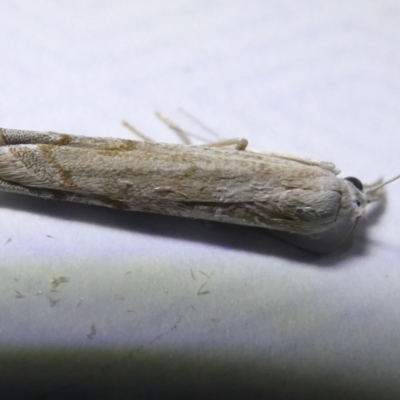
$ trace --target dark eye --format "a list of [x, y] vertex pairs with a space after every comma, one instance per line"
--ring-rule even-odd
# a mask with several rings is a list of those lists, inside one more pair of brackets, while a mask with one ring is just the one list
[[354, 177], [347, 177], [343, 179], [350, 181], [356, 188], [357, 188], [361, 191], [363, 191], [363, 185], [359, 179]]

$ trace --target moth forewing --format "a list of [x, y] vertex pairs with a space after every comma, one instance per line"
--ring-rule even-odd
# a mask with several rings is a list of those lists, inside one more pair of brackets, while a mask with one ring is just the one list
[[65, 200], [136, 211], [141, 211], [267, 228], [307, 235], [317, 234], [330, 228], [340, 221], [357, 218], [364, 212], [368, 199], [354, 178], [343, 179], [337, 176], [338, 170], [331, 164], [300, 157], [270, 153], [258, 153], [225, 147], [208, 147], [168, 144], [120, 139], [88, 137], [46, 132], [38, 132], [2, 129], [0, 133], [0, 189], [58, 200]]

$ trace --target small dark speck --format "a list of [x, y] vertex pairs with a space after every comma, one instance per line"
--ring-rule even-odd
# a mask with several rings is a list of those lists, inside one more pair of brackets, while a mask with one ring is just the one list
[[15, 290], [15, 297], [19, 299], [25, 298], [26, 296], [17, 290]]
[[200, 271], [201, 273], [209, 279], [211, 279], [211, 276], [207, 274], [203, 271]]
[[95, 324], [93, 324], [90, 329], [89, 333], [87, 334], [87, 338], [90, 340], [92, 340], [96, 334], [97, 332], [97, 328], [96, 330]]
[[59, 276], [54, 278], [53, 278], [51, 282], [50, 281], [50, 286], [54, 289], [60, 285], [60, 284], [69, 282], [69, 278], [65, 276]]
[[191, 276], [193, 280], [196, 280], [196, 278], [192, 269], [190, 269]]
[[48, 296], [47, 296], [48, 298], [48, 302], [49, 300], [50, 307], [54, 307], [60, 300], [61, 302], [61, 299], [53, 299]]
[[202, 295], [206, 295], [210, 294], [210, 291], [208, 290], [203, 291], [202, 289], [206, 286], [208, 282], [205, 282], [199, 289], [197, 293], [198, 296]]

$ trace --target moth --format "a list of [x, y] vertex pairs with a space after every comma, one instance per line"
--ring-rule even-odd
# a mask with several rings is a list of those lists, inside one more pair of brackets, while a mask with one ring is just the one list
[[69, 135], [52, 132], [37, 132], [24, 130], [0, 129], [0, 190], [56, 200], [63, 200], [133, 211], [138, 211], [266, 228], [305, 235], [314, 235], [327, 230], [339, 222], [357, 219], [364, 214], [367, 205], [383, 197], [382, 187], [389, 182], [364, 185], [355, 177], [341, 178], [334, 164], [296, 156], [267, 152], [246, 151], [247, 141], [243, 139], [224, 141], [202, 146], [169, 144], [146, 141]]

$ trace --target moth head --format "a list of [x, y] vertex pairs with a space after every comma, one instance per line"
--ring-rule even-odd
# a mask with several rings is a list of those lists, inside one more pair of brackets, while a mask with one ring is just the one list
[[368, 198], [365, 192], [364, 186], [361, 181], [357, 178], [353, 177], [347, 177], [343, 179], [346, 183], [350, 192], [351, 199], [353, 206], [354, 217], [358, 217], [362, 215], [364, 211], [367, 204], [369, 203]]
[[344, 178], [350, 191], [353, 204], [356, 211], [357, 216], [361, 216], [367, 204], [377, 201], [382, 200], [385, 195], [383, 187], [392, 182], [400, 178], [400, 175], [384, 182], [381, 179], [373, 184], [369, 185], [363, 185], [359, 179], [354, 177], [350, 177]]

